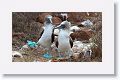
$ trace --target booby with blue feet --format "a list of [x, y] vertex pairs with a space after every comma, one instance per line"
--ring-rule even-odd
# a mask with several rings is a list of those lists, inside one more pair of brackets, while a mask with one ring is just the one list
[[45, 18], [44, 26], [44, 30], [42, 31], [41, 36], [37, 43], [39, 47], [40, 46], [41, 46], [45, 48], [46, 50], [47, 48], [47, 52], [50, 52], [51, 50], [51, 45], [54, 41], [54, 36], [53, 31], [54, 33], [54, 27], [52, 23], [52, 16], [51, 15], [47, 15]]
[[56, 41], [56, 46], [58, 49], [58, 53], [60, 58], [61, 57], [61, 53], [64, 54], [66, 55], [62, 57], [69, 58], [72, 56], [73, 52], [71, 48], [73, 47], [73, 42], [71, 38], [70, 37], [70, 29], [71, 23], [67, 21], [63, 21], [57, 28], [61, 30], [60, 31], [58, 35], [58, 41]]

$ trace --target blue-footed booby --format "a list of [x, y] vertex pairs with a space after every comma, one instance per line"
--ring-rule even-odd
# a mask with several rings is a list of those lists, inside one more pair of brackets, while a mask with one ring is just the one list
[[47, 49], [49, 53], [51, 50], [51, 45], [54, 41], [54, 36], [53, 31], [54, 33], [54, 28], [52, 22], [52, 16], [51, 15], [47, 15], [45, 18], [44, 26], [44, 30], [42, 31], [41, 36], [37, 43], [39, 45]]
[[70, 58], [71, 55], [72, 57], [73, 52], [71, 48], [72, 48], [73, 44], [72, 39], [70, 37], [70, 29], [71, 23], [67, 21], [63, 21], [57, 28], [61, 30], [60, 31], [58, 35], [58, 42], [57, 40], [56, 45], [58, 49], [59, 56], [61, 57], [61, 53], [65, 53], [66, 58]]

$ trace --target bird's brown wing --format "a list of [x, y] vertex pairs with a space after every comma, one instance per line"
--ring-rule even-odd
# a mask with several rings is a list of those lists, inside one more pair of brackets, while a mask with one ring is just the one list
[[55, 43], [55, 44], [58, 49], [58, 47], [59, 44], [57, 40]]
[[44, 28], [40, 34], [40, 38], [44, 32]]
[[51, 39], [51, 43], [55, 42], [54, 41], [55, 36], [54, 35], [54, 30], [53, 28]]
[[72, 49], [73, 46], [73, 41], [71, 37], [70, 38], [69, 42], [70, 40], [70, 45]]
[[40, 35], [38, 39], [40, 39], [44, 32], [44, 28], [40, 34]]

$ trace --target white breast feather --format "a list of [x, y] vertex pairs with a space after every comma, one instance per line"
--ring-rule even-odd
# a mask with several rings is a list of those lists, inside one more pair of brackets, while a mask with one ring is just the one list
[[41, 37], [38, 42], [39, 44], [45, 47], [50, 47], [51, 43], [51, 39], [53, 27], [50, 27], [53, 25], [47, 25], [49, 26], [45, 27], [43, 35]]
[[58, 49], [61, 51], [66, 51], [71, 49], [69, 41], [69, 33], [67, 31], [61, 30], [63, 31], [60, 31], [58, 38], [59, 46], [58, 44]]

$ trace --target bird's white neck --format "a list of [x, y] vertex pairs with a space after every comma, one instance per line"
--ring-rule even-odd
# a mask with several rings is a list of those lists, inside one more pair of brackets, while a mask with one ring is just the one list
[[69, 30], [61, 30], [58, 36], [61, 37], [67, 37], [65, 38], [69, 37], [70, 33]]
[[61, 33], [70, 34], [70, 30], [66, 29], [67, 30], [63, 30], [61, 29], [60, 31]]

